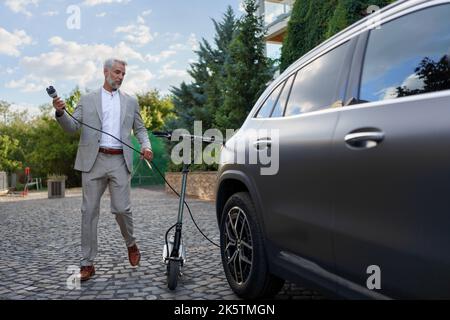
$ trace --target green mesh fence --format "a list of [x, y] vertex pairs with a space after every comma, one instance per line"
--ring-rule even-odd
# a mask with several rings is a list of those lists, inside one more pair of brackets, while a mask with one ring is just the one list
[[[133, 157], [133, 174], [131, 182], [132, 187], [146, 186], [157, 185], [163, 185], [164, 181], [163, 179], [154, 168], [150, 170], [147, 165], [144, 161], [140, 159], [140, 155], [134, 152]], [[169, 161], [169, 157], [167, 153], [166, 142], [164, 138], [158, 138], [152, 135], [149, 130], [148, 133], [152, 146], [154, 157], [153, 162], [163, 174], [166, 172]], [[132, 136], [132, 142], [133, 146], [140, 151], [140, 146], [136, 138], [137, 137]]]

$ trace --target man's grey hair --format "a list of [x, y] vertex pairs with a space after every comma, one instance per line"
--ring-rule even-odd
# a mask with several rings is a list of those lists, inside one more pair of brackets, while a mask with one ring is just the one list
[[122, 66], [127, 66], [127, 62], [126, 61], [114, 58], [108, 58], [104, 63], [104, 69], [111, 69], [114, 64], [114, 63], [118, 63], [124, 65]]

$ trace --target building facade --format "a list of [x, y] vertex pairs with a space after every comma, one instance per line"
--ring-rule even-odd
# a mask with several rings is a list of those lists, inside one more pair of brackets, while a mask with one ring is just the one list
[[295, 0], [259, 0], [259, 9], [260, 15], [264, 17], [265, 24], [267, 29], [266, 43], [270, 44], [281, 45], [285, 36], [287, 32], [287, 28], [288, 22], [290, 18], [292, 7]]

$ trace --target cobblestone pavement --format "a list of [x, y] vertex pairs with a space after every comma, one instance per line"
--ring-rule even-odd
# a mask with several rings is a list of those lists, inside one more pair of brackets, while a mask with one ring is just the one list
[[[68, 289], [67, 284], [71, 266], [78, 268], [80, 252], [80, 215], [81, 195], [72, 195], [62, 199], [34, 199], [26, 201], [0, 201], [0, 234], [2, 253], [0, 257], [0, 299], [144, 299], [148, 300], [163, 299], [198, 299], [219, 300], [238, 299], [230, 289], [223, 273], [219, 249], [211, 244], [199, 234], [186, 212], [183, 227], [183, 235], [187, 253], [187, 261], [176, 291], [170, 291], [167, 287], [165, 267], [162, 261], [162, 252], [164, 234], [168, 227], [175, 223], [179, 200], [174, 196], [166, 194], [162, 189], [132, 189], [133, 214], [135, 221], [135, 233], [142, 256], [140, 267], [134, 269], [130, 267], [127, 256], [127, 251], [115, 219], [109, 211], [109, 197], [106, 193], [102, 200], [98, 233], [99, 241], [99, 252], [95, 263], [96, 274], [91, 280], [81, 283], [81, 289]], [[214, 212], [214, 203], [199, 200], [187, 199], [199, 227], [215, 242], [219, 243], [219, 234]], [[321, 299], [318, 293], [287, 283], [275, 299]]]

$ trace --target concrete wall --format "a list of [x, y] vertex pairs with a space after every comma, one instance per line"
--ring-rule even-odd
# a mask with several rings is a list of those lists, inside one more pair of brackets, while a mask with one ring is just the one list
[[[192, 196], [205, 200], [214, 201], [215, 199], [215, 191], [217, 179], [217, 172], [211, 171], [213, 172], [189, 172], [187, 179], [186, 194]], [[167, 172], [165, 176], [166, 179], [179, 194], [181, 191], [181, 181], [182, 173], [176, 172]], [[165, 187], [167, 192], [172, 193], [174, 192], [166, 185]]]
[[0, 172], [0, 190], [4, 190], [8, 189], [8, 178], [6, 172]]

